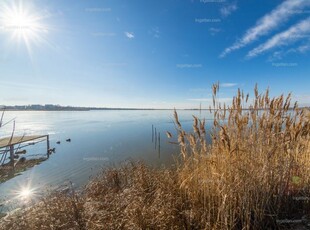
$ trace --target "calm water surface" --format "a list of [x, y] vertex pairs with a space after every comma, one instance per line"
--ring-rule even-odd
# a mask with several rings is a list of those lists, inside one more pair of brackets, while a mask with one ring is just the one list
[[[173, 122], [173, 111], [148, 111], [144, 110], [134, 111], [113, 111], [73, 111], [39, 112], [31, 111], [5, 112], [4, 121], [8, 121], [15, 118], [16, 124], [16, 135], [41, 135], [50, 134], [50, 146], [56, 148], [56, 152], [51, 155], [49, 159], [34, 167], [24, 172], [20, 175], [6, 182], [0, 184], [0, 199], [6, 201], [6, 204], [13, 204], [17, 202], [15, 194], [25, 186], [35, 189], [36, 194], [43, 195], [47, 189], [53, 189], [69, 182], [73, 183], [74, 187], [79, 188], [84, 185], [101, 170], [106, 167], [119, 164], [119, 163], [128, 159], [141, 160], [156, 167], [163, 165], [169, 166], [174, 163], [173, 156], [178, 156], [179, 150], [177, 145], [169, 144], [165, 132], [169, 131], [175, 135], [175, 130]], [[186, 129], [191, 129], [193, 114], [201, 118], [211, 118], [209, 112], [203, 110], [200, 115], [199, 111], [179, 111], [179, 117], [182, 124]], [[46, 154], [46, 142], [42, 142], [28, 147], [26, 157], [31, 159], [32, 155], [42, 155]], [[161, 139], [160, 158], [158, 151], [158, 146], [155, 150], [155, 144], [152, 140], [152, 124], [160, 134]], [[10, 136], [12, 129], [12, 123], [9, 123], [0, 130], [0, 137], [5, 137]], [[71, 138], [72, 142], [65, 142], [67, 138]], [[207, 129], [211, 120], [207, 120]], [[61, 144], [56, 144], [57, 141], [61, 141]], [[171, 141], [176, 141], [175, 136]]]

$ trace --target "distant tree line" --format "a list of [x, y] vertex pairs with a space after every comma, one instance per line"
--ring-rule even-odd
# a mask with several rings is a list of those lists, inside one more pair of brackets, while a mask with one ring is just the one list
[[96, 107], [83, 107], [65, 106], [49, 104], [42, 105], [38, 104], [34, 104], [32, 105], [18, 105], [10, 106], [0, 105], [0, 110], [27, 111], [81, 111], [100, 110], [154, 110], [152, 109], [148, 109], [128, 108], [116, 108]]

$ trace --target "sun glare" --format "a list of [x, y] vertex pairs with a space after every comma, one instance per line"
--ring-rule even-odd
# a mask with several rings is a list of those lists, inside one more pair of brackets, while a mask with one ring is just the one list
[[32, 190], [28, 188], [24, 188], [20, 191], [19, 196], [20, 198], [24, 200], [24, 199], [28, 199], [30, 198], [32, 194]]
[[39, 11], [34, 9], [33, 5], [25, 5], [23, 1], [12, 1], [11, 4], [4, 4], [4, 3], [0, 5], [0, 27], [4, 33], [10, 36], [10, 42], [14, 43], [18, 43], [23, 42], [26, 46], [29, 52], [31, 52], [31, 47], [34, 43], [36, 45], [44, 41], [44, 37], [48, 31], [48, 27], [42, 23], [43, 17], [39, 12]]
[[26, 203], [27, 203], [37, 198], [38, 194], [36, 189], [32, 187], [29, 184], [25, 186], [22, 186], [17, 190], [14, 192], [16, 194], [15, 198], [21, 202]]

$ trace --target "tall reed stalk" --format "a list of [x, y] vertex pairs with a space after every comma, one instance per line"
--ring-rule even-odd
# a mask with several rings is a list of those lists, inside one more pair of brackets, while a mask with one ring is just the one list
[[[185, 190], [185, 195], [195, 206], [193, 210], [193, 218], [202, 226], [211, 229], [263, 229], [268, 226], [276, 227], [276, 220], [281, 218], [291, 216], [290, 212], [295, 212], [290, 208], [296, 197], [310, 197], [309, 183], [310, 177], [310, 126], [309, 117], [304, 110], [298, 108], [297, 102], [291, 108], [291, 95], [269, 98], [269, 90], [262, 94], [258, 92], [257, 85], [254, 90], [254, 98], [251, 99], [240, 90], [234, 98], [231, 105], [221, 104], [217, 96], [219, 91], [219, 84], [214, 84], [213, 89], [213, 107], [209, 108], [214, 118], [212, 129], [210, 133], [212, 140], [211, 144], [206, 143], [205, 121], [193, 116], [193, 133], [187, 133], [182, 127], [176, 111], [174, 113], [182, 159], [179, 162], [178, 175], [181, 189]], [[302, 214], [308, 214], [310, 204], [307, 204], [307, 208], [303, 207]]]

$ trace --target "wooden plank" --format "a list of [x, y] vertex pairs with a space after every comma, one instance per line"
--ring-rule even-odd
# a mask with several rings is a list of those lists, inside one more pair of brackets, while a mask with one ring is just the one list
[[3, 148], [22, 143], [32, 141], [38, 139], [45, 138], [49, 135], [34, 135], [32, 136], [14, 136], [11, 141], [11, 137], [8, 137], [0, 139], [0, 148]]

